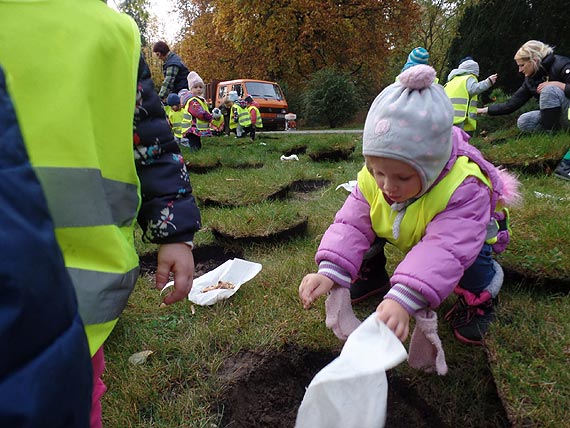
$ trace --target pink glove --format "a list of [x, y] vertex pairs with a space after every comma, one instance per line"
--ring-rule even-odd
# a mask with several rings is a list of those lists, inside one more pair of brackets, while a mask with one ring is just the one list
[[350, 289], [334, 285], [331, 290], [328, 297], [325, 302], [326, 319], [325, 323], [328, 328], [332, 329], [335, 335], [341, 340], [345, 341], [348, 337], [362, 322], [354, 315], [351, 304]]
[[428, 373], [436, 372], [440, 375], [446, 375], [448, 368], [445, 360], [445, 356], [441, 341], [437, 333], [437, 314], [431, 310], [421, 310], [415, 313], [416, 324], [410, 341], [408, 361], [409, 365], [414, 368], [423, 370]]

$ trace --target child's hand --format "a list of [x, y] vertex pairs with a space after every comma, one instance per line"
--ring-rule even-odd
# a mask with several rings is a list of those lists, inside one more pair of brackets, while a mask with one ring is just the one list
[[187, 297], [192, 287], [193, 282], [194, 268], [195, 270], [193, 255], [191, 247], [184, 243], [173, 243], [171, 244], [164, 244], [160, 246], [158, 254], [158, 260], [155, 283], [158, 290], [162, 290], [168, 281], [170, 272], [174, 273], [174, 289], [164, 297], [163, 303], [167, 305], [183, 300]]
[[384, 299], [377, 307], [376, 311], [378, 319], [386, 324], [394, 333], [400, 341], [404, 342], [409, 334], [409, 323], [410, 317], [407, 311], [397, 302], [391, 299]]
[[323, 275], [316, 273], [305, 275], [299, 287], [299, 297], [303, 304], [304, 309], [309, 309], [315, 300], [319, 297], [327, 293], [332, 289], [334, 282], [329, 278]]

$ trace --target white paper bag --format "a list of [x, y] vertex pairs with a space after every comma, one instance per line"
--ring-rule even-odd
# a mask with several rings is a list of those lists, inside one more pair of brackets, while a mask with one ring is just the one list
[[[191, 290], [187, 298], [194, 303], [202, 306], [211, 305], [221, 300], [229, 298], [238, 291], [242, 284], [250, 280], [260, 272], [262, 268], [261, 264], [244, 260], [238, 258], [234, 258], [225, 262], [225, 263], [195, 279]], [[235, 287], [231, 289], [216, 289], [205, 292], [201, 292], [204, 288], [218, 283], [220, 281], [231, 282]], [[162, 292], [175, 283], [171, 280], [164, 288]]]
[[348, 191], [348, 192], [352, 192], [352, 190], [356, 187], [357, 183], [357, 181], [356, 180], [352, 180], [345, 183], [338, 185], [335, 190], [342, 188]]
[[306, 391], [297, 415], [295, 428], [379, 428], [384, 426], [386, 418], [387, 396], [388, 386], [385, 372], [407, 359], [407, 353], [402, 343], [385, 324], [377, 320], [377, 316], [374, 312], [349, 336], [339, 356], [317, 374], [313, 379]]

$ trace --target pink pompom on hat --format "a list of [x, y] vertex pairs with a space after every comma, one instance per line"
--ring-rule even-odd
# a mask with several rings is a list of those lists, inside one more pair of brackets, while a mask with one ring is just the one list
[[202, 79], [198, 74], [198, 73], [194, 71], [190, 71], [187, 77], [188, 84], [188, 88], [191, 89], [195, 84], [200, 83], [203, 85], [204, 83]]
[[399, 75], [397, 81], [383, 90], [372, 103], [367, 116], [363, 134], [363, 155], [368, 156], [384, 157], [402, 161], [410, 165], [419, 173], [422, 183], [420, 195], [426, 192], [436, 180], [449, 160], [452, 147], [453, 106], [442, 86], [435, 83], [436, 71], [428, 65], [415, 65]]

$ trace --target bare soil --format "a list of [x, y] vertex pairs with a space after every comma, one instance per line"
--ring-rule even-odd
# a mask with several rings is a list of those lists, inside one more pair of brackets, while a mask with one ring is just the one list
[[[242, 352], [234, 358], [226, 360], [217, 375], [228, 385], [228, 389], [216, 409], [218, 414], [223, 414], [221, 428], [294, 428], [297, 413], [306, 389], [316, 373], [338, 356], [338, 352], [329, 350], [313, 351], [288, 345], [281, 352], [273, 354], [265, 353]], [[388, 372], [388, 389], [387, 418], [385, 428], [448, 428], [460, 426], [456, 424], [450, 425], [444, 421], [444, 411], [449, 416], [449, 408], [445, 408], [434, 396], [429, 403], [419, 392], [420, 386], [411, 381], [392, 372]], [[505, 412], [495, 391], [489, 391], [488, 421], [495, 421], [493, 427], [509, 427]], [[458, 414], [452, 420], [463, 421], [465, 415]]]

